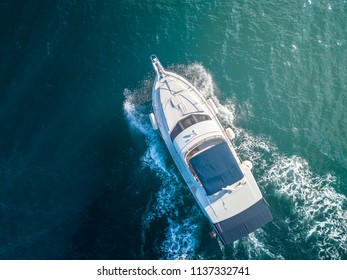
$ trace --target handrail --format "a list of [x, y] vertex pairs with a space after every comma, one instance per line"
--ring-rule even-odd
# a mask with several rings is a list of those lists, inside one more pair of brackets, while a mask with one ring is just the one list
[[158, 58], [155, 54], [152, 54], [150, 57], [153, 67], [156, 73], [159, 77], [159, 79], [163, 79], [161, 78], [165, 77], [165, 71]]
[[150, 58], [153, 64], [154, 63], [158, 60], [158, 59], [156, 55], [154, 54], [153, 53], [150, 57]]

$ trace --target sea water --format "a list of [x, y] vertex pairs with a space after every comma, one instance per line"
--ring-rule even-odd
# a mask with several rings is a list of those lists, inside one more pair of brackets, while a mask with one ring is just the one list
[[[71, 1], [38, 1], [0, 1], [0, 8], [0, 225], [0, 259], [347, 259], [347, 141], [347, 51], [347, 5], [346, 1], [126, 1]], [[210, 227], [182, 178], [159, 135], [152, 129], [147, 115], [151, 112], [151, 88], [155, 76], [148, 56], [154, 53], [158, 56], [164, 67], [183, 75], [201, 90], [204, 96], [213, 98], [218, 106], [220, 120], [225, 127], [230, 127], [236, 132], [235, 147], [242, 160], [252, 160], [255, 177], [274, 217], [271, 223], [229, 246], [224, 246], [209, 235]]]

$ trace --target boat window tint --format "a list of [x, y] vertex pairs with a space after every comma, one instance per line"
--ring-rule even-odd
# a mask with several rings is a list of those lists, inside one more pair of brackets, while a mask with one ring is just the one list
[[187, 128], [197, 123], [208, 120], [212, 120], [211, 119], [208, 115], [204, 115], [194, 114], [186, 117], [179, 121], [171, 132], [170, 137], [172, 141], [176, 138], [177, 135]]

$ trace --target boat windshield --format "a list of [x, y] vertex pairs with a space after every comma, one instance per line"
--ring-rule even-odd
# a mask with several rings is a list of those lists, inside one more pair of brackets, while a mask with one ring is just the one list
[[184, 130], [189, 127], [197, 123], [208, 120], [211, 120], [210, 116], [201, 114], [192, 114], [180, 120], [175, 126], [170, 135], [171, 140], [173, 141], [176, 137], [179, 134]]
[[198, 177], [205, 190], [208, 196], [216, 193], [222, 190], [222, 188], [226, 187], [235, 183], [241, 180], [244, 176], [231, 150], [226, 142], [222, 142], [192, 157], [189, 161], [194, 171]]

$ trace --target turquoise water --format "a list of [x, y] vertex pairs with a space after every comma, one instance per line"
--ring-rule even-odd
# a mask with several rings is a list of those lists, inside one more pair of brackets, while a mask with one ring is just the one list
[[[0, 259], [347, 259], [347, 157], [347, 118], [346, 114], [347, 96], [347, 1], [70, 1], [60, 1], [28, 1], [24, 4], [19, 1], [0, 1], [1, 58], [0, 63], [0, 251]], [[154, 77], [149, 58], [154, 52], [164, 66], [185, 76], [218, 103], [220, 121], [236, 131], [235, 146], [241, 159], [250, 159], [254, 165], [254, 174], [274, 216], [273, 222], [231, 246], [224, 247], [209, 236], [209, 226], [196, 204], [159, 136], [151, 130], [149, 120], [151, 87]]]

